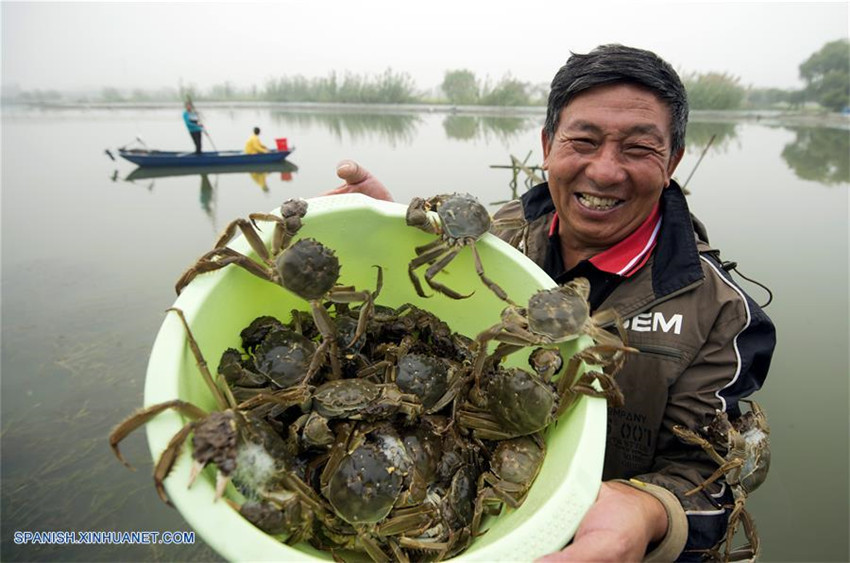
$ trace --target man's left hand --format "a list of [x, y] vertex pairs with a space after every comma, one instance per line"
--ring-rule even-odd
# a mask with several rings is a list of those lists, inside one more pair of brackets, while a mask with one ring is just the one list
[[613, 482], [603, 482], [596, 500], [583, 519], [571, 544], [561, 551], [544, 556], [536, 561], [548, 563], [574, 561], [615, 562], [631, 562], [643, 560], [648, 545], [652, 542], [661, 540], [667, 532], [667, 515], [663, 505], [651, 495], [623, 483]]

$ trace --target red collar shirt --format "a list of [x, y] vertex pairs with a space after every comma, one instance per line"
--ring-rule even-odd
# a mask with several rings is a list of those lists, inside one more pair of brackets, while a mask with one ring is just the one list
[[560, 285], [578, 277], [585, 277], [590, 281], [591, 287], [590, 303], [593, 310], [597, 309], [620, 282], [632, 275], [645, 265], [656, 244], [662, 221], [659, 204], [656, 203], [646, 220], [627, 237], [608, 249], [582, 261], [569, 271], [565, 270], [558, 231], [558, 214], [554, 215], [549, 231], [549, 240], [543, 269]]

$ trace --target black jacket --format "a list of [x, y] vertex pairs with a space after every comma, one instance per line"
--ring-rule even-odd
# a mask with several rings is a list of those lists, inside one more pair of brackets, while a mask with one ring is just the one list
[[[676, 424], [696, 430], [704, 426], [721, 410], [733, 418], [740, 415], [739, 401], [763, 386], [775, 345], [775, 327], [758, 305], [734, 282], [719, 260], [719, 252], [709, 247], [704, 227], [691, 215], [681, 189], [673, 182], [661, 195], [662, 222], [655, 249], [647, 263], [631, 277], [617, 279], [596, 308], [614, 308], [627, 325], [628, 344], [641, 352], [630, 357], [616, 378], [627, 400], [623, 408], [609, 408], [607, 445], [603, 479], [633, 478], [663, 487], [676, 495], [688, 520], [688, 538], [680, 559], [698, 558], [691, 551], [714, 547], [724, 537], [732, 496], [722, 478], [699, 494], [685, 495], [713, 473], [718, 466], [700, 447], [685, 445], [670, 430]], [[493, 233], [520, 249], [545, 270], [549, 226], [555, 211], [546, 183], [536, 186], [497, 212]], [[498, 223], [500, 219], [514, 220], [511, 228], [501, 230]], [[523, 227], [514, 226], [519, 217], [525, 218]]]

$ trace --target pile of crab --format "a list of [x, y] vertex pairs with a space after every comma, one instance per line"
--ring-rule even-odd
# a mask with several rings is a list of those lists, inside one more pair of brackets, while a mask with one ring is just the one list
[[[339, 558], [347, 551], [363, 552], [375, 561], [438, 560], [458, 555], [481, 533], [483, 517], [521, 506], [546, 456], [543, 433], [583, 395], [602, 396], [617, 404], [623, 399], [612, 378], [629, 350], [616, 335], [599, 327], [613, 316], [590, 316], [586, 279], [535, 293], [524, 307], [513, 303], [500, 287], [486, 277], [474, 244], [491, 225], [485, 209], [468, 195], [415, 200], [408, 210], [407, 223], [439, 236], [434, 243], [418, 248], [407, 270], [418, 294], [425, 295], [415, 270], [427, 264], [426, 284], [449, 298], [465, 298], [434, 279], [462, 248], [471, 246], [479, 277], [506, 305], [498, 323], [474, 336], [459, 335], [434, 314], [408, 303], [394, 309], [376, 304], [382, 285], [382, 269], [376, 266], [376, 287], [373, 291], [338, 285], [340, 265], [334, 251], [311, 238], [294, 241], [308, 209], [304, 200], [288, 200], [277, 214], [255, 214], [232, 222], [209, 252], [179, 278], [178, 293], [198, 275], [234, 264], [303, 298], [310, 310], [294, 310], [287, 320], [262, 315], [240, 331], [241, 347], [225, 349], [215, 369], [210, 370], [181, 310], [171, 309], [181, 320], [201, 375], [216, 399], [218, 409], [210, 413], [179, 399], [141, 409], [114, 428], [109, 440], [116, 455], [126, 464], [117, 447], [123, 438], [161, 412], [174, 408], [189, 420], [165, 449], [155, 467], [154, 481], [162, 500], [169, 502], [162, 484], [190, 435], [194, 464], [189, 484], [209, 463], [217, 467], [216, 500], [223, 495], [230, 482], [239, 491], [238, 502], [227, 499], [240, 514], [264, 531], [292, 544], [304, 541]], [[595, 344], [569, 358], [562, 358], [558, 343], [589, 335]], [[258, 256], [250, 258], [226, 246], [239, 228]], [[504, 367], [504, 358], [522, 349], [530, 350], [528, 368]], [[258, 233], [257, 221], [271, 222], [274, 230], [266, 244]], [[602, 367], [596, 371], [584, 370], [584, 361]]]

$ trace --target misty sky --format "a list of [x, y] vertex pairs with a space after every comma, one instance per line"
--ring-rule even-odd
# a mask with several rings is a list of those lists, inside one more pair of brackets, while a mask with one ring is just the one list
[[389, 69], [410, 74], [421, 90], [439, 86], [447, 69], [470, 69], [481, 79], [499, 80], [508, 73], [525, 83], [547, 83], [571, 52], [587, 52], [598, 44], [615, 42], [653, 50], [682, 72], [727, 72], [740, 78], [742, 84], [760, 87], [799, 88], [798, 65], [829, 41], [848, 37], [848, 3], [721, 2], [619, 2], [547, 0], [482, 1], [452, 0], [415, 1], [297, 0], [268, 3], [142, 3], [2, 2], [2, 84], [23, 89], [96, 90], [104, 86], [152, 89], [190, 84], [203, 89], [227, 81], [239, 87], [263, 86], [268, 78], [299, 74], [310, 78], [325, 76], [333, 70], [371, 76]]

